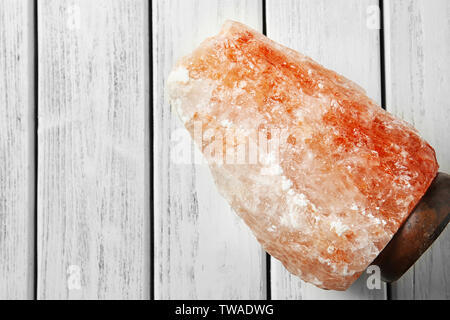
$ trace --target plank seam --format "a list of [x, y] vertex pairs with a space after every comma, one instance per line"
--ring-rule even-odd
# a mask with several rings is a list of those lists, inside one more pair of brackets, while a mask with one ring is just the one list
[[267, 36], [267, 30], [266, 13], [266, 0], [262, 0], [262, 33]]
[[154, 212], [154, 137], [153, 112], [154, 97], [153, 88], [153, 24], [153, 17], [152, 10], [153, 4], [151, 1], [148, 6], [149, 14], [149, 55], [150, 59], [149, 64], [149, 129], [150, 138], [149, 140], [150, 162], [150, 236], [150, 300], [155, 300], [155, 257]]
[[383, 0], [379, 0], [380, 20], [380, 30], [379, 28], [380, 36], [380, 67], [381, 89], [381, 104], [382, 108], [386, 110], [386, 73], [385, 52], [385, 48], [384, 25], [384, 5]]
[[39, 73], [38, 66], [39, 57], [38, 52], [38, 7], [37, 0], [32, 1], [33, 11], [32, 17], [33, 19], [33, 40], [34, 62], [34, 82], [33, 86], [34, 94], [34, 123], [33, 130], [34, 138], [33, 136], [34, 150], [34, 182], [33, 180], [34, 188], [33, 200], [34, 210], [34, 246], [33, 289], [33, 300], [38, 300], [38, 178], [38, 118], [38, 78]]

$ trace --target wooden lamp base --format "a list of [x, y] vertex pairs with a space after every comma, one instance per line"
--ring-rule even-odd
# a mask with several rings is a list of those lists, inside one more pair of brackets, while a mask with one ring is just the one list
[[380, 267], [382, 280], [388, 282], [392, 282], [398, 280], [420, 257], [438, 237], [445, 228], [450, 220], [450, 175], [443, 173], [438, 173], [425, 194], [403, 225], [388, 244], [378, 256], [372, 264]]

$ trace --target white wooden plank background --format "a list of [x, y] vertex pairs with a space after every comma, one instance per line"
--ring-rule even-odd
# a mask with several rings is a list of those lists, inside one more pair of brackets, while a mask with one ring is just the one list
[[[268, 37], [289, 47], [306, 54], [326, 67], [334, 70], [359, 84], [367, 91], [368, 95], [379, 103], [381, 99], [380, 56], [379, 30], [375, 28], [368, 28], [368, 18], [373, 9], [377, 7], [379, 1], [369, 0], [285, 0], [281, 1], [273, 0], [267, 0], [267, 33]], [[289, 274], [278, 260], [272, 259], [272, 298], [277, 299], [382, 299], [386, 298], [384, 285], [379, 289], [369, 290], [366, 285], [367, 274], [363, 275], [351, 288], [344, 292], [322, 290], [310, 284], [304, 283], [296, 277]]]
[[33, 64], [34, 60], [33, 47], [33, 7], [31, 1], [23, 0], [2, 0], [0, 4], [0, 299], [31, 299], [34, 295], [34, 167], [34, 77]]
[[38, 138], [38, 299], [147, 299], [150, 294], [150, 233], [149, 210], [148, 89], [149, 51], [148, 2], [144, 0], [39, 0], [38, 6], [39, 75]]
[[155, 246], [155, 299], [261, 299], [266, 297], [265, 268], [265, 254], [246, 226], [230, 208], [228, 204], [218, 193], [207, 165], [178, 163], [180, 159], [177, 152], [184, 143], [190, 150], [191, 141], [181, 123], [171, 112], [164, 93], [164, 87], [166, 78], [176, 60], [191, 51], [207, 37], [216, 34], [226, 19], [244, 21], [253, 28], [262, 30], [262, 2], [258, 0], [236, 0], [230, 1], [208, 0], [175, 0], [167, 1], [159, 0], [153, 2], [154, 112], [155, 197], [154, 214]]
[[[385, 2], [386, 68], [386, 92], [387, 110], [411, 123], [431, 145], [435, 148], [439, 165], [442, 172], [450, 173], [450, 102], [449, 98], [450, 80], [450, 0], [435, 0], [431, 1], [419, 0], [395, 1], [389, 0]], [[450, 299], [450, 229], [448, 226], [435, 243], [420, 259], [409, 272], [392, 286], [392, 295], [394, 299]]]
[[[149, 299], [152, 285], [157, 299], [197, 298], [218, 299], [265, 299], [267, 293], [265, 253], [247, 228], [218, 193], [206, 164], [182, 163], [180, 150], [192, 150], [201, 157], [165, 99], [165, 80], [175, 61], [198, 45], [205, 37], [216, 34], [225, 19], [235, 19], [262, 31], [263, 25], [263, 0], [158, 0], [152, 2], [153, 14], [149, 17], [149, 2], [145, 0], [38, 0], [38, 39], [34, 39], [32, 0], [1, 0], [0, 5], [0, 299], [32, 299], [37, 292], [37, 299]], [[450, 50], [450, 2], [446, 0], [384, 0], [387, 110], [413, 124], [436, 150], [441, 171], [450, 172], [449, 124]], [[376, 0], [266, 0], [266, 24], [269, 37], [310, 56], [327, 67], [335, 70], [363, 86], [371, 97], [381, 102], [380, 36], [376, 24]], [[401, 280], [392, 285], [392, 299], [450, 299], [450, 232], [448, 228], [435, 244]], [[365, 283], [367, 274], [346, 292], [323, 291], [290, 276], [276, 260], [271, 260], [271, 296], [276, 299], [385, 299], [387, 289], [368, 290]], [[154, 115], [154, 226], [150, 226], [149, 112]], [[39, 43], [38, 110], [34, 110], [34, 44]], [[38, 115], [37, 208], [34, 208], [36, 111]], [[150, 83], [149, 28], [153, 23], [153, 83]], [[151, 279], [151, 228], [154, 232], [154, 279]], [[35, 222], [38, 228], [36, 253], [34, 250]], [[38, 257], [36, 276], [34, 272], [35, 253]], [[153, 93], [153, 106], [149, 100], [150, 89]]]

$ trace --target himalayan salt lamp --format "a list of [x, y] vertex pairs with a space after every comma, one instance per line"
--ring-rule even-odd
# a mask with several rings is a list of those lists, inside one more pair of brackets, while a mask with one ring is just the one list
[[178, 62], [168, 79], [167, 85], [170, 102], [207, 160], [219, 191], [227, 200], [236, 213], [245, 221], [265, 250], [272, 256], [280, 260], [291, 273], [321, 288], [339, 290], [346, 290], [380, 253], [404, 222], [436, 176], [438, 168], [434, 150], [417, 133], [411, 126], [387, 113], [365, 94], [362, 88], [340, 75], [323, 67], [308, 57], [274, 42], [257, 32], [240, 23], [228, 21], [217, 36], [205, 40], [195, 51]]

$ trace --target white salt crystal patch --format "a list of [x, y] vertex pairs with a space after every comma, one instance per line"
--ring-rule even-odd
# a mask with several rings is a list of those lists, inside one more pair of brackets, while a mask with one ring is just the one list
[[176, 82], [185, 84], [190, 81], [189, 72], [185, 67], [181, 66], [180, 66], [169, 74], [168, 81], [168, 83], [171, 83]]
[[340, 236], [346, 231], [349, 230], [348, 226], [342, 224], [342, 222], [338, 220], [339, 221], [332, 221], [330, 224], [330, 230], [334, 229], [337, 235]]
[[298, 213], [294, 210], [289, 210], [289, 221], [291, 226], [295, 228], [299, 227], [298, 220]]
[[351, 207], [352, 210], [358, 210], [358, 206], [355, 204], [354, 203]]
[[331, 106], [335, 107], [339, 107], [339, 103], [335, 100], [333, 99], [331, 102]]
[[331, 247], [330, 245], [327, 249], [327, 252], [331, 254], [332, 253], [335, 251], [335, 247], [331, 245]]
[[346, 276], [350, 276], [356, 273], [356, 271], [350, 271], [349, 273], [348, 269], [348, 265], [345, 265], [343, 268], [342, 275]]
[[334, 263], [329, 259], [325, 259], [319, 256], [318, 258], [319, 262], [322, 262], [320, 263], [325, 264], [331, 267], [334, 273], [337, 269], [337, 267], [335, 263]]
[[295, 111], [294, 114], [298, 121], [302, 121], [304, 120], [304, 116], [303, 112], [299, 109]]
[[[292, 228], [296, 228], [300, 226], [299, 223], [299, 219], [304, 216], [308, 206], [309, 205], [313, 212], [317, 211], [316, 207], [312, 204], [304, 194], [300, 193], [296, 193], [290, 188], [287, 193], [286, 201], [287, 205], [287, 210], [285, 210], [280, 218], [280, 222], [284, 225]], [[317, 215], [313, 217], [317, 223], [320, 219], [320, 217]]]
[[322, 281], [321, 281], [315, 277], [313, 277], [310, 282], [315, 285], [318, 286], [323, 285]]
[[331, 264], [331, 260], [322, 258], [321, 256], [318, 256], [318, 259], [320, 263], [329, 265]]
[[286, 176], [282, 176], [282, 190], [285, 191], [290, 189], [292, 185], [292, 181], [291, 180], [286, 178]]
[[267, 165], [274, 164], [276, 160], [276, 157], [274, 153], [271, 152], [266, 154], [261, 154], [259, 158], [261, 163], [265, 165]]
[[247, 82], [243, 80], [239, 82], [239, 88], [242, 88], [246, 87], [247, 83]]
[[306, 207], [309, 201], [308, 200], [304, 194], [296, 194], [293, 198], [293, 203], [301, 207]]
[[222, 119], [221, 124], [222, 126], [228, 128], [230, 128], [232, 124], [232, 122], [231, 122], [227, 119], [223, 120]]
[[247, 93], [246, 92], [246, 91], [239, 87], [232, 90], [232, 95], [235, 100], [238, 96], [239, 96]]
[[282, 168], [277, 164], [273, 164], [268, 167], [263, 167], [260, 172], [263, 175], [281, 175], [283, 172]]
[[403, 169], [407, 169], [407, 167], [403, 165], [403, 163], [399, 161], [397, 162], [396, 162], [395, 166], [397, 167], [395, 168]]
[[207, 140], [211, 139], [214, 135], [214, 131], [212, 130], [206, 130], [203, 135], [203, 139], [206, 140]]
[[385, 225], [386, 223], [385, 221], [380, 219], [376, 217], [371, 213], [370, 212], [365, 215], [370, 218], [374, 221], [376, 222], [374, 223], [378, 225], [382, 224]]
[[289, 215], [285, 214], [281, 215], [280, 214], [279, 220], [280, 218], [280, 225], [287, 226], [291, 226], [290, 220], [289, 219]]
[[318, 88], [323, 89], [324, 87], [323, 83], [319, 82], [318, 84]]

